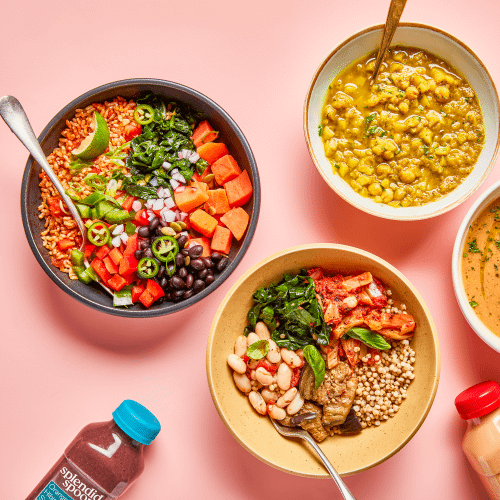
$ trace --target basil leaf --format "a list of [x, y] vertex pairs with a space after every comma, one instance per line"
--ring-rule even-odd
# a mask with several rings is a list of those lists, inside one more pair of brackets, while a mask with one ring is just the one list
[[390, 349], [391, 345], [379, 334], [368, 329], [360, 327], [353, 327], [343, 335], [344, 338], [351, 338], [359, 340], [365, 344], [369, 347], [376, 349], [383, 350]]
[[266, 340], [260, 340], [256, 342], [247, 347], [247, 356], [252, 359], [256, 360], [260, 360], [266, 356], [269, 350], [269, 342]]
[[315, 377], [315, 384], [314, 388], [317, 389], [321, 384], [324, 379], [325, 375], [325, 362], [317, 348], [312, 345], [307, 345], [303, 350], [304, 357], [313, 370]]

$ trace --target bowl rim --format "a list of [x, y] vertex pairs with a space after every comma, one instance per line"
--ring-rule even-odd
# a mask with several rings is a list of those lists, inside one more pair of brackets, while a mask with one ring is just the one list
[[451, 265], [452, 278], [455, 295], [460, 308], [469, 325], [480, 338], [495, 351], [500, 352], [500, 337], [491, 331], [481, 320], [469, 304], [462, 277], [462, 250], [468, 231], [469, 226], [494, 199], [500, 197], [500, 179], [487, 189], [475, 202], [470, 208], [464, 217], [458, 230], [453, 249]]
[[[358, 203], [354, 197], [344, 195], [330, 180], [323, 171], [313, 149], [308, 126], [308, 109], [314, 87], [322, 70], [334, 55], [347, 44], [361, 36], [374, 31], [384, 29], [384, 24], [378, 24], [364, 29], [352, 35], [341, 43], [323, 60], [314, 73], [306, 95], [303, 112], [303, 121], [304, 133], [310, 156], [318, 171], [326, 183], [334, 192], [351, 205], [371, 215], [391, 220], [423, 220], [441, 215], [451, 210], [462, 203], [479, 188], [489, 174], [496, 162], [500, 145], [500, 120], [498, 124], [498, 133], [494, 151], [488, 166], [481, 177], [472, 188], [458, 199], [437, 211], [426, 214], [420, 214], [404, 216], [398, 216], [396, 212], [392, 214], [384, 214]], [[436, 27], [419, 23], [401, 22], [398, 26], [409, 28], [425, 29], [443, 35], [460, 46], [474, 58], [486, 74], [492, 86], [496, 99], [496, 106], [500, 113], [500, 99], [494, 81], [486, 67], [474, 51], [466, 44], [452, 35]]]
[[342, 473], [342, 476], [347, 476], [370, 469], [390, 458], [403, 448], [413, 437], [423, 424], [433, 404], [437, 391], [440, 378], [441, 366], [441, 356], [440, 345], [436, 327], [429, 309], [420, 294], [409, 280], [397, 269], [389, 263], [376, 255], [356, 247], [332, 243], [314, 243], [295, 246], [279, 251], [260, 261], [244, 273], [234, 284], [228, 292], [219, 306], [212, 322], [207, 342], [206, 357], [206, 366], [207, 380], [212, 400], [221, 419], [236, 441], [255, 457], [276, 469], [298, 476], [314, 478], [330, 478], [329, 474], [311, 474], [292, 471], [268, 460], [257, 453], [243, 442], [230, 424], [221, 408], [214, 385], [211, 354], [214, 347], [214, 335], [224, 308], [236, 291], [249, 276], [267, 264], [284, 256], [304, 250], [323, 249], [332, 249], [352, 252], [369, 258], [381, 264], [393, 273], [407, 285], [411, 292], [415, 295], [429, 322], [431, 332], [436, 354], [436, 361], [434, 368], [432, 390], [424, 411], [417, 423], [407, 437], [390, 453], [381, 459], [365, 467]]
[[259, 174], [254, 154], [247, 139], [233, 118], [218, 104], [209, 97], [194, 89], [185, 85], [167, 80], [151, 78], [129, 78], [104, 84], [94, 88], [82, 94], [63, 107], [47, 124], [38, 137], [38, 142], [42, 145], [49, 132], [66, 113], [77, 108], [81, 102], [99, 93], [110, 90], [116, 90], [119, 96], [119, 90], [131, 85], [161, 85], [173, 89], [185, 92], [209, 105], [217, 111], [234, 131], [241, 141], [245, 153], [249, 161], [249, 165], [253, 175], [253, 210], [245, 238], [237, 254], [224, 271], [211, 285], [189, 299], [171, 304], [170, 307], [132, 310], [99, 304], [78, 293], [61, 280], [54, 269], [45, 262], [35, 243], [35, 236], [31, 230], [28, 218], [27, 195], [30, 172], [34, 162], [32, 155], [28, 157], [23, 175], [21, 187], [21, 213], [24, 230], [31, 249], [36, 259], [44, 271], [59, 288], [78, 301], [92, 308], [112, 315], [133, 318], [140, 318], [162, 316], [180, 311], [200, 301], [214, 291], [229, 277], [239, 264], [253, 239], [260, 213], [261, 193]]

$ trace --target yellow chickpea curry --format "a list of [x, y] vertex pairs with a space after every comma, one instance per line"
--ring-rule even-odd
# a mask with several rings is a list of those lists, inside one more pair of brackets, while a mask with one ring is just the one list
[[356, 192], [377, 202], [399, 207], [419, 206], [436, 200], [452, 191], [468, 176], [477, 161], [484, 142], [484, 128], [481, 110], [474, 90], [450, 65], [431, 54], [415, 48], [399, 47], [388, 51], [375, 84], [370, 84], [376, 54], [372, 53], [343, 70], [330, 85], [323, 108], [319, 133], [324, 144], [325, 153], [333, 168]]
[[462, 264], [462, 278], [469, 303], [479, 318], [492, 332], [500, 337], [500, 199], [497, 199], [481, 212], [474, 222], [470, 225], [463, 251]]

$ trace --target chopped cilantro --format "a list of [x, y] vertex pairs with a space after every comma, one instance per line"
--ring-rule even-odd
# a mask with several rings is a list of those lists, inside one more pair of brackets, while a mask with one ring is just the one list
[[321, 123], [318, 127], [318, 135], [321, 136], [323, 131], [324, 126]]
[[468, 243], [469, 249], [468, 247], [469, 252], [474, 253], [482, 253], [478, 247], [477, 244], [477, 240], [475, 239]]
[[479, 304], [476, 302], [472, 300], [469, 303], [471, 306], [472, 307], [474, 308], [478, 306]]

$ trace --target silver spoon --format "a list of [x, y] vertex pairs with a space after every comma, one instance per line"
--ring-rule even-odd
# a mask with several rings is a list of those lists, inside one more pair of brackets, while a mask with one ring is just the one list
[[371, 84], [375, 83], [381, 65], [389, 47], [395, 32], [397, 28], [407, 0], [391, 0], [391, 2], [383, 32], [381, 45], [378, 52], [373, 73], [371, 80]]
[[278, 432], [285, 437], [291, 437], [303, 439], [308, 442], [318, 455], [331, 476], [337, 485], [345, 500], [356, 500], [343, 481], [340, 476], [317, 444], [308, 432], [302, 429], [292, 428], [286, 427], [278, 423], [273, 419], [271, 417], [271, 421]]
[[[80, 247], [80, 251], [84, 252], [84, 248], [87, 241], [87, 230], [77, 209], [70, 197], [66, 194], [63, 186], [48, 162], [40, 146], [21, 103], [14, 96], [4, 96], [0, 98], [0, 115], [14, 134], [28, 150], [35, 160], [43, 169], [69, 209], [79, 228], [82, 238], [82, 243]], [[101, 282], [98, 283], [112, 296], [113, 292]], [[89, 267], [88, 260], [84, 258], [85, 267]]]

